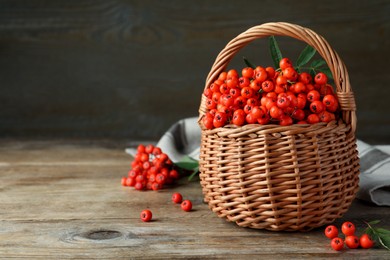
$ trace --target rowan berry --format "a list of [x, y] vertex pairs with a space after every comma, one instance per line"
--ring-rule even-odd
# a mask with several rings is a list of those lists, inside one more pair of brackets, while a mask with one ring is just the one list
[[213, 121], [213, 126], [217, 128], [219, 127], [223, 127], [226, 124], [227, 120], [227, 116], [225, 112], [223, 112], [217, 111], [215, 115]]
[[249, 78], [245, 77], [240, 77], [239, 80], [239, 86], [240, 88], [247, 87], [251, 84], [249, 83], [251, 83]]
[[317, 101], [313, 101], [310, 105], [310, 110], [314, 113], [318, 114], [324, 111], [325, 110], [325, 106], [323, 104], [320, 100], [315, 100]]
[[286, 126], [291, 125], [293, 124], [293, 120], [290, 116], [286, 115], [282, 115], [280, 118], [280, 120], [279, 124], [282, 126]]
[[181, 203], [183, 198], [181, 194], [177, 192], [175, 193], [173, 193], [172, 196], [172, 201], [175, 203]]
[[244, 110], [240, 109], [236, 109], [238, 110], [235, 110], [233, 114], [232, 123], [237, 126], [241, 126], [244, 125], [245, 121], [246, 114], [245, 114]]
[[320, 100], [320, 93], [316, 90], [312, 90], [308, 92], [307, 95], [307, 99], [310, 103], [311, 102], [315, 101]]
[[245, 67], [247, 68], [243, 68], [241, 73], [243, 77], [250, 78], [252, 78], [254, 74], [254, 70], [250, 67]]
[[293, 67], [288, 67], [284, 69], [283, 70], [283, 76], [288, 80], [292, 81], [296, 81], [298, 77], [298, 73], [296, 71]]
[[312, 82], [312, 78], [310, 74], [306, 72], [303, 72], [299, 74], [298, 81], [304, 84], [308, 84]]
[[336, 237], [331, 240], [331, 245], [334, 250], [339, 251], [343, 249], [344, 247], [344, 242], [341, 238], [337, 237]]
[[270, 116], [275, 119], [279, 119], [283, 114], [282, 108], [281, 110], [277, 105], [275, 105], [273, 106], [269, 109]]
[[330, 225], [326, 227], [324, 232], [325, 236], [331, 239], [332, 239], [338, 236], [338, 232], [339, 234], [337, 227], [333, 225]]
[[316, 74], [314, 78], [315, 83], [321, 85], [323, 85], [327, 83], [328, 81], [328, 77], [326, 76], [327, 75], [321, 72], [320, 72]]
[[213, 129], [214, 125], [213, 124], [214, 117], [210, 114], [209, 113], [205, 115], [202, 120], [203, 124], [206, 129]]
[[227, 85], [224, 83], [222, 85], [221, 83], [219, 90], [221, 94], [225, 94], [229, 93], [229, 89]]
[[257, 120], [252, 113], [248, 113], [250, 114], [246, 114], [245, 119], [246, 123], [249, 124], [253, 124], [257, 123]]
[[287, 94], [286, 93], [282, 93], [278, 95], [277, 103], [276, 101], [278, 107], [282, 109], [286, 108], [290, 106], [290, 101], [287, 97]]
[[318, 115], [316, 114], [311, 114], [307, 116], [307, 122], [310, 124], [315, 124], [320, 122], [320, 119]]
[[292, 67], [293, 65], [290, 59], [285, 57], [286, 58], [282, 58], [279, 63], [279, 66], [282, 71], [286, 68], [288, 67]]
[[146, 209], [146, 210], [141, 211], [140, 217], [143, 222], [148, 222], [152, 220], [152, 212], [150, 210]]
[[360, 246], [365, 249], [369, 249], [369, 248], [373, 247], [374, 243], [374, 242], [371, 237], [367, 234], [364, 234], [360, 237], [359, 242]]
[[268, 75], [266, 70], [263, 67], [259, 66], [255, 68], [254, 77], [257, 81], [262, 82], [267, 79]]
[[353, 235], [348, 235], [350, 236], [346, 236], [345, 241], [345, 242], [347, 246], [348, 247], [352, 249], [355, 249], [359, 247], [359, 238], [357, 236]]
[[356, 229], [354, 224], [352, 222], [348, 221], [343, 223], [341, 228], [342, 232], [345, 236], [350, 236], [354, 235]]
[[265, 81], [261, 84], [262, 88], [263, 91], [268, 93], [274, 91], [275, 87], [273, 82], [271, 80], [267, 80]]
[[273, 79], [275, 75], [275, 69], [271, 67], [266, 67], [265, 69], [267, 73], [267, 74], [268, 77], [266, 78]]
[[245, 98], [250, 98], [254, 96], [254, 92], [252, 88], [248, 87], [243, 87], [241, 91], [241, 96], [243, 96]]
[[188, 212], [192, 210], [192, 202], [189, 200], [184, 200], [183, 202], [182, 200], [181, 206], [182, 210], [186, 211]]

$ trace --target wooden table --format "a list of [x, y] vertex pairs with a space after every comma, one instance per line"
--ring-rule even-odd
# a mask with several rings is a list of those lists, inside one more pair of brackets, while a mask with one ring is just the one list
[[[372, 258], [377, 259], [390, 258], [390, 251], [381, 248], [334, 251], [330, 248], [328, 239], [323, 236], [323, 228], [304, 233], [275, 232], [242, 228], [218, 218], [203, 201], [200, 185], [198, 181], [189, 182], [184, 178], [175, 187], [159, 191], [140, 192], [120, 185], [120, 178], [128, 173], [131, 158], [124, 152], [125, 144], [108, 141], [91, 142], [87, 141], [74, 142], [58, 141], [28, 141], [2, 140], [0, 150], [0, 258], [40, 258], [53, 259], [76, 258], [102, 258], [106, 259], [135, 258], [186, 258], [261, 259], [281, 257], [286, 259], [297, 258], [325, 258], [337, 256], [341, 258]], [[381, 225], [386, 228], [390, 227], [390, 207], [376, 207], [356, 200], [346, 215], [335, 223], [339, 224], [346, 220], [351, 220], [358, 224], [358, 229], [363, 230], [362, 219], [369, 220], [382, 219]], [[174, 191], [180, 192], [194, 203], [193, 212], [184, 212], [169, 199]], [[154, 215], [154, 221], [144, 224], [139, 217], [140, 211], [149, 207]]]

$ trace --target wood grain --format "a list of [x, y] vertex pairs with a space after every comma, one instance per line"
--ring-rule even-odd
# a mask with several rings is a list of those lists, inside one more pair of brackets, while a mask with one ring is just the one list
[[[329, 245], [329, 240], [324, 237], [322, 228], [305, 233], [295, 232], [275, 232], [242, 228], [218, 218], [203, 202], [201, 188], [198, 181], [190, 182], [183, 178], [177, 186], [157, 192], [140, 192], [120, 186], [120, 177], [126, 174], [129, 168], [130, 158], [124, 153], [123, 144], [112, 143], [61, 141], [52, 142], [42, 141], [11, 141], [2, 141], [0, 148], [0, 258], [43, 259], [120, 259], [124, 258], [139, 259], [159, 259], [172, 258], [195, 259], [275, 259], [275, 257], [294, 258], [322, 258], [337, 257], [348, 259], [352, 258], [381, 259], [389, 256], [388, 251], [378, 248], [367, 250], [346, 250], [341, 253], [332, 250]], [[363, 229], [362, 219], [368, 220], [381, 219], [381, 225], [386, 228], [390, 228], [389, 207], [376, 207], [355, 201], [345, 216], [335, 223], [339, 225], [346, 220], [351, 220], [357, 223], [359, 231]], [[185, 198], [192, 200], [194, 205], [192, 212], [185, 212], [169, 200], [173, 191], [181, 192]], [[154, 215], [154, 221], [147, 223], [140, 222], [139, 213], [146, 208], [150, 208]]]
[[[362, 1], [330, 1], [318, 3], [305, 0], [298, 3], [285, 0], [279, 1], [247, 1], [243, 3], [231, 0], [223, 1], [171, 1], [169, 5], [161, 1], [102, 1], [82, 0], [78, 1], [2, 0], [0, 4], [0, 75], [1, 79], [0, 104], [0, 136], [79, 137], [104, 137], [145, 139], [158, 138], [174, 121], [189, 116], [196, 116], [204, 81], [215, 57], [228, 41], [251, 26], [270, 21], [285, 21], [299, 24], [312, 29], [325, 37], [340, 55], [347, 65], [358, 106], [358, 138], [378, 143], [389, 143], [390, 122], [385, 120], [388, 109], [386, 98], [390, 94], [387, 85], [390, 75], [378, 68], [388, 68], [385, 57], [389, 56], [390, 3], [384, 0]], [[271, 61], [267, 49], [267, 43], [261, 42], [249, 46], [230, 64], [238, 69], [244, 65], [240, 57], [245, 56], [256, 64], [269, 65]], [[303, 46], [283, 38], [279, 42], [286, 56], [296, 57]]]

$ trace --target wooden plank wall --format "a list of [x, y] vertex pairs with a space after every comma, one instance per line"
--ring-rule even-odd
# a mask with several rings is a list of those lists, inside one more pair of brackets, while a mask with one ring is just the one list
[[[41, 138], [78, 137], [141, 139], [156, 139], [175, 121], [184, 117], [196, 116], [205, 78], [217, 54], [228, 41], [251, 26], [270, 21], [288, 21], [308, 27], [325, 37], [342, 57], [347, 65], [358, 106], [358, 137], [369, 142], [390, 143], [390, 132], [389, 99], [390, 95], [389, 51], [390, 4], [389, 0], [301, 1], [280, 0], [276, 1], [232, 1], [191, 1], [183, 0], [161, 1], [139, 0], [127, 1], [83, 0], [73, 1], [47, 0], [0, 0], [0, 137], [37, 137]], [[248, 46], [240, 55], [249, 57], [256, 64], [271, 65], [266, 43], [262, 40]], [[296, 57], [303, 45], [284, 38], [279, 41], [287, 56]], [[230, 66], [239, 68], [244, 64], [239, 56]]]

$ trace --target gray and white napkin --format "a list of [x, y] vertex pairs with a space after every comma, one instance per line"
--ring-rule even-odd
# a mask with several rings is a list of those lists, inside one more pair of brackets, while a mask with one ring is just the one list
[[[358, 199], [364, 200], [375, 204], [379, 206], [390, 206], [390, 155], [358, 139], [357, 143], [360, 160], [361, 172], [359, 185], [360, 187], [357, 196]], [[178, 162], [187, 155], [196, 160], [199, 160], [199, 149], [201, 133], [198, 123], [197, 124], [198, 117], [193, 117], [180, 120], [170, 127], [156, 144], [159, 147], [170, 157], [173, 162]], [[129, 148], [125, 151], [131, 155], [135, 155], [136, 151], [134, 148]]]

